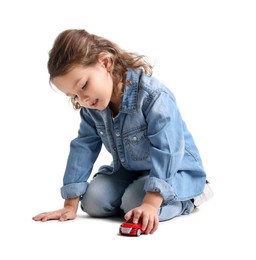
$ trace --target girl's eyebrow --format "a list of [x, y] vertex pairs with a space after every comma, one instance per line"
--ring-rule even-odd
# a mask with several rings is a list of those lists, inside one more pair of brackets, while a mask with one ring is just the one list
[[82, 80], [82, 78], [78, 78], [80, 79], [76, 80], [73, 86], [73, 88], [77, 87], [78, 83]]

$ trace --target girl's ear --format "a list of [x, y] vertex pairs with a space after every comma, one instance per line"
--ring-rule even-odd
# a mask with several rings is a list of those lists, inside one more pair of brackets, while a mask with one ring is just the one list
[[110, 57], [109, 53], [103, 52], [101, 53], [100, 53], [98, 57], [98, 61], [100, 64], [102, 66], [108, 70], [109, 71], [111, 70], [113, 63], [111, 56]]

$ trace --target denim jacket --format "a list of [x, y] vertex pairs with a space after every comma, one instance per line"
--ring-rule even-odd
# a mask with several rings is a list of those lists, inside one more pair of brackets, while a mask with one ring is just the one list
[[206, 176], [199, 153], [192, 136], [182, 118], [176, 103], [175, 98], [171, 91], [153, 76], [146, 76], [141, 69], [129, 69], [127, 73], [127, 81], [117, 116], [113, 118], [111, 111], [108, 106], [104, 111], [80, 108], [81, 122], [77, 138], [71, 141], [68, 159], [61, 189], [61, 194], [64, 199], [84, 196], [88, 185], [87, 181], [103, 144], [112, 155], [113, 159], [111, 165], [101, 166], [97, 174], [111, 174], [119, 169], [120, 165], [131, 171], [147, 171], [149, 177], [144, 187], [145, 191], [159, 192], [163, 196], [165, 205], [175, 201], [182, 201], [190, 199], [202, 193], [206, 180]]

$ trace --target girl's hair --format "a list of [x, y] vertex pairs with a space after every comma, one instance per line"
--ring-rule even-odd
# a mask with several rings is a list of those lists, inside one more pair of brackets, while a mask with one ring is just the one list
[[[145, 73], [150, 76], [153, 68], [147, 60], [146, 56], [137, 54], [132, 52], [128, 52], [122, 49], [116, 44], [107, 39], [87, 32], [87, 31], [80, 29], [70, 29], [62, 32], [58, 35], [51, 50], [49, 51], [48, 70], [50, 77], [50, 81], [55, 77], [64, 75], [70, 71], [73, 67], [78, 65], [87, 66], [91, 66], [97, 63], [100, 53], [107, 53], [112, 60], [112, 77], [114, 86], [120, 82], [125, 80], [125, 74], [128, 68], [143, 68]], [[74, 101], [71, 100], [74, 106], [75, 106]]]

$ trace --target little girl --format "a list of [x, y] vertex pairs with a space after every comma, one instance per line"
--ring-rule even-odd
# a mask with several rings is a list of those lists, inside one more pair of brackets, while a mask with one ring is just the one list
[[[123, 213], [126, 220], [132, 218], [135, 224], [142, 218], [142, 227], [147, 234], [156, 232], [160, 221], [168, 220], [183, 214], [190, 214], [199, 203], [194, 203], [205, 196], [206, 176], [199, 153], [191, 134], [184, 123], [172, 92], [152, 75], [152, 67], [147, 61], [146, 57], [125, 51], [114, 43], [102, 37], [91, 34], [84, 30], [65, 30], [57, 37], [49, 54], [48, 69], [51, 83], [71, 99], [74, 108], [80, 111], [81, 121], [77, 137], [71, 141], [68, 159], [61, 189], [61, 194], [64, 200], [64, 207], [58, 210], [39, 214], [32, 218], [37, 221], [58, 220], [62, 221], [75, 219], [80, 201], [82, 211], [93, 217], [109, 217]], [[100, 152], [103, 143], [114, 159], [111, 164], [101, 166], [89, 184], [88, 181], [94, 164]]]

